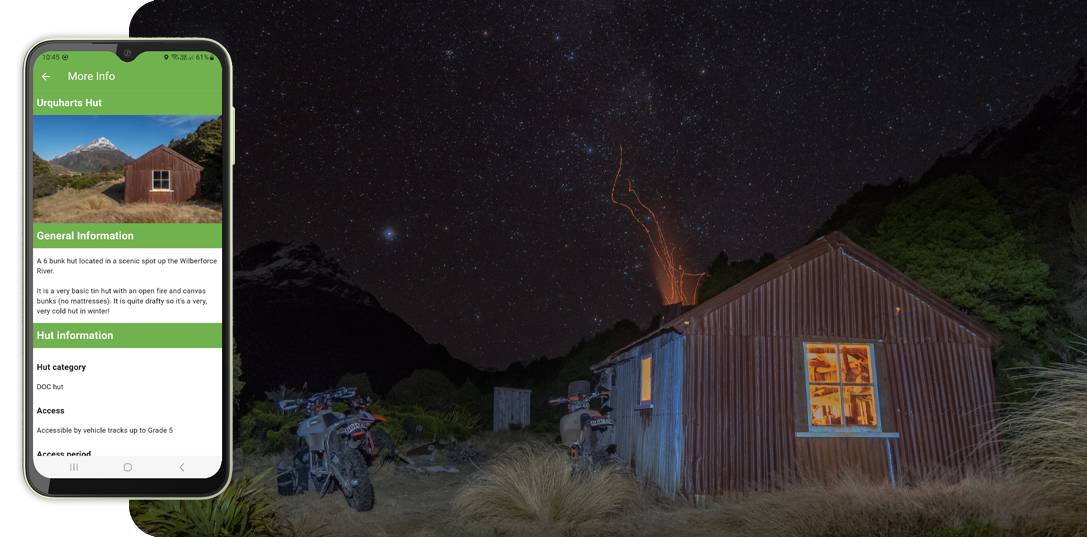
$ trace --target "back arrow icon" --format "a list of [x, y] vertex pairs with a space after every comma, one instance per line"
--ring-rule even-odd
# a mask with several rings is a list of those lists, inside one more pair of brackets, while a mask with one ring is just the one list
[[47, 80], [49, 77], [50, 76], [45, 73], [44, 72], [42, 76], [43, 80], [47, 81]]
[[182, 463], [179, 468], [182, 470], [180, 471], [184, 471], [184, 467], [183, 469], [184, 463]]

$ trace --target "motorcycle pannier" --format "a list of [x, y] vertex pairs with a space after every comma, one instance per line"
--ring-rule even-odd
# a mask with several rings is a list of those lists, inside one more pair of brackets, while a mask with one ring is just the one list
[[296, 493], [296, 487], [293, 468], [282, 461], [280, 461], [277, 467], [277, 483], [279, 495], [290, 496]]

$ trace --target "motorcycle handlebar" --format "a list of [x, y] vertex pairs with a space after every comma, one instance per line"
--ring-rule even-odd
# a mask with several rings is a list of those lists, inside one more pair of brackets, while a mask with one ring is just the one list
[[318, 393], [313, 395], [308, 398], [300, 399], [283, 400], [279, 402], [280, 409], [286, 411], [293, 410], [302, 406], [309, 407], [320, 405], [328, 402], [332, 399], [343, 399], [354, 400], [353, 403], [369, 404], [371, 402], [369, 396], [364, 399], [356, 398], [356, 394], [357, 388], [341, 388], [331, 391]]
[[[552, 397], [549, 401], [550, 406], [555, 406], [566, 403], [571, 403], [575, 401], [582, 400], [581, 396], [577, 396], [573, 399], [562, 397]], [[602, 390], [583, 397], [587, 401], [596, 398], [602, 398], [611, 394], [609, 390]]]

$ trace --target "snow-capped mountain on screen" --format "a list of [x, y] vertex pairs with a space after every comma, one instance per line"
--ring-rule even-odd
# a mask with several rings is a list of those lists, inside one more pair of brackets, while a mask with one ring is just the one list
[[134, 159], [122, 151], [105, 137], [98, 137], [86, 145], [79, 145], [65, 153], [56, 157], [49, 162], [79, 173], [89, 173], [98, 171], [104, 166], [112, 168], [117, 164], [126, 164]]

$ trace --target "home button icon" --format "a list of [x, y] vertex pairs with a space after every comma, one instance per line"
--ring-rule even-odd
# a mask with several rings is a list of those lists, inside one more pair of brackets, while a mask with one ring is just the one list
[[125, 463], [123, 467], [124, 471], [126, 472], [130, 472], [132, 469], [132, 464], [130, 463]]

